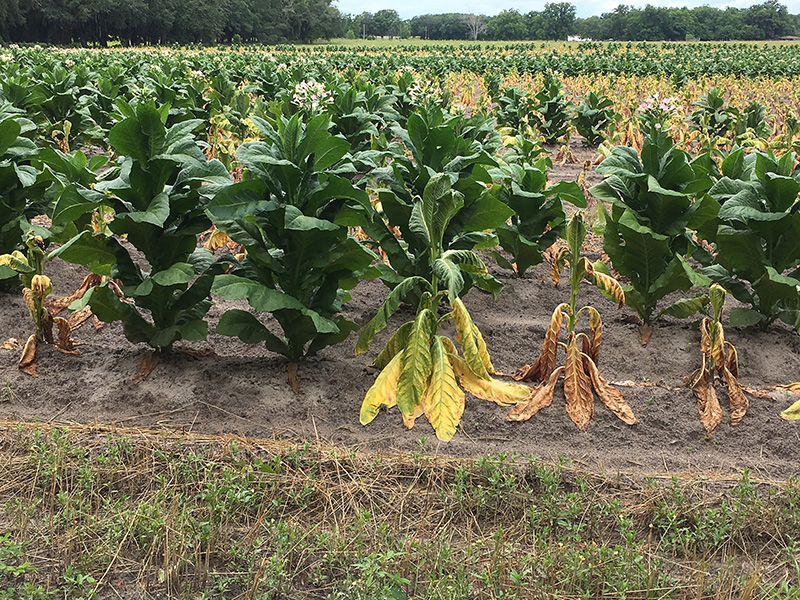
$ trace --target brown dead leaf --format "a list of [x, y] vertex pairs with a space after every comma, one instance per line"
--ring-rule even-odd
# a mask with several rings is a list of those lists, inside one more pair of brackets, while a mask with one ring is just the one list
[[529, 366], [524, 367], [512, 377], [516, 380], [525, 380], [544, 381], [549, 379], [555, 368], [558, 345], [558, 337], [563, 320], [563, 304], [556, 307], [551, 319], [539, 357]]
[[749, 401], [743, 391], [743, 389], [732, 372], [728, 367], [723, 367], [723, 374], [728, 386], [728, 393], [730, 405], [731, 417], [731, 425], [737, 425], [741, 422], [747, 411], [749, 406]]
[[298, 394], [300, 393], [300, 380], [298, 376], [298, 363], [289, 363], [287, 367], [288, 373], [288, 380], [293, 393]]
[[776, 388], [772, 388], [768, 387], [764, 388], [745, 386], [740, 384], [742, 390], [748, 394], [757, 398], [776, 400], [772, 393]]
[[642, 346], [647, 346], [651, 337], [653, 333], [653, 327], [649, 325], [644, 324], [639, 326], [638, 331], [639, 341]]
[[99, 319], [95, 314], [93, 317], [93, 326], [95, 330], [98, 330], [102, 328], [105, 324], [101, 321]]
[[776, 390], [785, 391], [795, 393], [800, 393], [800, 382], [793, 382], [795, 383], [776, 385], [775, 388]]
[[548, 406], [552, 403], [555, 387], [560, 377], [564, 371], [564, 367], [559, 367], [554, 370], [546, 384], [541, 385], [535, 389], [534, 393], [529, 401], [516, 404], [509, 412], [506, 417], [506, 421], [526, 421], [536, 414], [540, 410]]
[[621, 392], [615, 388], [607, 381], [603, 378], [594, 362], [589, 356], [583, 354], [584, 365], [589, 374], [595, 391], [602, 402], [625, 423], [632, 425], [638, 422], [631, 408], [624, 398]]
[[74, 331], [86, 322], [92, 315], [91, 308], [90, 306], [86, 306], [74, 312], [69, 315], [68, 322], [70, 329]]
[[566, 401], [566, 410], [572, 420], [580, 430], [586, 429], [593, 414], [594, 397], [592, 392], [591, 381], [584, 369], [582, 357], [574, 334], [568, 344], [564, 375], [564, 390]]
[[738, 379], [739, 375], [738, 354], [734, 346], [730, 342], [726, 342], [726, 346], [728, 350], [727, 366], [730, 371], [734, 377]]
[[692, 390], [698, 401], [698, 407], [701, 421], [709, 435], [713, 432], [720, 423], [722, 419], [722, 412], [717, 395], [712, 385], [709, 384], [709, 373], [705, 367], [697, 370], [692, 376], [693, 381]]
[[160, 354], [154, 351], [150, 350], [142, 353], [137, 360], [137, 368], [134, 380], [138, 383], [147, 378], [158, 365], [161, 360]]
[[586, 307], [590, 316], [590, 335], [587, 339], [585, 335], [582, 351], [589, 356], [594, 363], [598, 365], [599, 359], [599, 354], [602, 338], [602, 323], [600, 315], [598, 311], [592, 307]]
[[33, 333], [26, 342], [21, 356], [18, 363], [18, 368], [23, 372], [34, 377], [38, 377], [36, 369], [36, 364], [37, 336]]
[[45, 306], [51, 315], [55, 315], [62, 311], [74, 301], [83, 297], [90, 288], [100, 285], [102, 282], [102, 276], [90, 272], [84, 279], [80, 286], [71, 294], [67, 296], [59, 298], [45, 300]]
[[21, 347], [18, 340], [15, 338], [9, 338], [0, 345], [0, 349], [7, 350], [15, 350]]
[[60, 317], [53, 317], [52, 322], [57, 328], [58, 336], [54, 339], [53, 346], [58, 350], [67, 354], [80, 354], [77, 350], [75, 342], [71, 338], [71, 329], [67, 320]]

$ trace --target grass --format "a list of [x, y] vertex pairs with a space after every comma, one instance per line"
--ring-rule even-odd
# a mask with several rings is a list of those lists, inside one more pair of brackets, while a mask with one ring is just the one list
[[0, 440], [0, 532], [0, 600], [55, 598], [154, 598], [251, 599], [306, 598], [313, 599], [638, 598], [747, 599], [800, 597], [800, 486], [795, 482], [756, 482], [746, 470], [735, 478], [636, 477], [582, 473], [566, 460], [558, 464], [501, 454], [464, 461], [425, 453], [424, 443], [411, 455], [369, 455], [325, 445], [77, 426], [3, 423], [5, 434]]

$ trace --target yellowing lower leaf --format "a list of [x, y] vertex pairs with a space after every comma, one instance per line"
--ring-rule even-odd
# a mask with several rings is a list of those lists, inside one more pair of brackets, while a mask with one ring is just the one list
[[511, 383], [493, 379], [486, 380], [478, 378], [469, 368], [465, 361], [458, 357], [450, 355], [449, 358], [460, 383], [466, 391], [481, 399], [493, 402], [502, 406], [507, 406], [528, 400], [533, 392], [531, 388], [525, 385]]
[[458, 386], [454, 372], [449, 360], [441, 337], [436, 336], [431, 346], [432, 372], [429, 384], [425, 394], [425, 413], [436, 433], [438, 439], [445, 441], [452, 439], [464, 410], [465, 402], [465, 394]]
[[389, 407], [396, 405], [396, 389], [401, 370], [403, 351], [397, 353], [394, 357], [378, 376], [375, 382], [368, 391], [362, 404], [360, 415], [360, 421], [362, 425], [366, 425], [372, 421], [377, 415], [381, 405], [385, 405]]
[[467, 310], [460, 298], [456, 298], [451, 302], [458, 340], [462, 350], [467, 364], [472, 372], [481, 379], [490, 380], [490, 374], [494, 372], [484, 341], [480, 333], [473, 323]]
[[797, 401], [784, 411], [780, 414], [781, 418], [785, 420], [800, 420], [800, 401]]

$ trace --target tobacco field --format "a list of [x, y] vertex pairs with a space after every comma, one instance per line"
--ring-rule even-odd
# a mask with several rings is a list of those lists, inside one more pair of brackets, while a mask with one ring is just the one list
[[[87, 49], [0, 46], [0, 456], [12, 475], [1, 491], [0, 570], [1, 598], [87, 597], [322, 598], [690, 598], [783, 598], [798, 593], [800, 390], [800, 60], [793, 44], [527, 44]], [[184, 511], [153, 482], [171, 483], [192, 499]], [[122, 517], [133, 501], [138, 508], [113, 536], [98, 526]], [[402, 514], [408, 497], [420, 531], [411, 536]], [[453, 538], [435, 541], [437, 528], [453, 528]], [[456, 576], [441, 564], [466, 568]]]

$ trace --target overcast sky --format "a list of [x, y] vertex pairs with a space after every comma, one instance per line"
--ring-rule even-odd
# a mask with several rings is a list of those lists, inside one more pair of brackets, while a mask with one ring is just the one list
[[[495, 15], [505, 9], [516, 9], [522, 13], [543, 9], [546, 1], [514, 0], [402, 0], [394, 2], [390, 0], [334, 0], [334, 4], [342, 13], [359, 14], [366, 11], [373, 13], [385, 8], [396, 10], [404, 20], [422, 14], [455, 13], [469, 13]], [[685, 1], [663, 0], [631, 0], [622, 2], [618, 0], [599, 0], [591, 2], [587, 0], [573, 0], [577, 10], [577, 17], [586, 17], [612, 11], [619, 3], [641, 7], [649, 4], [660, 6], [686, 6], [690, 7], [706, 5], [722, 8], [731, 6], [743, 8], [762, 2], [758, 0], [691, 0]], [[800, 13], [800, 0], [783, 0], [782, 4], [786, 5], [790, 13], [795, 14]], [[550, 0], [556, 2], [561, 0]]]

